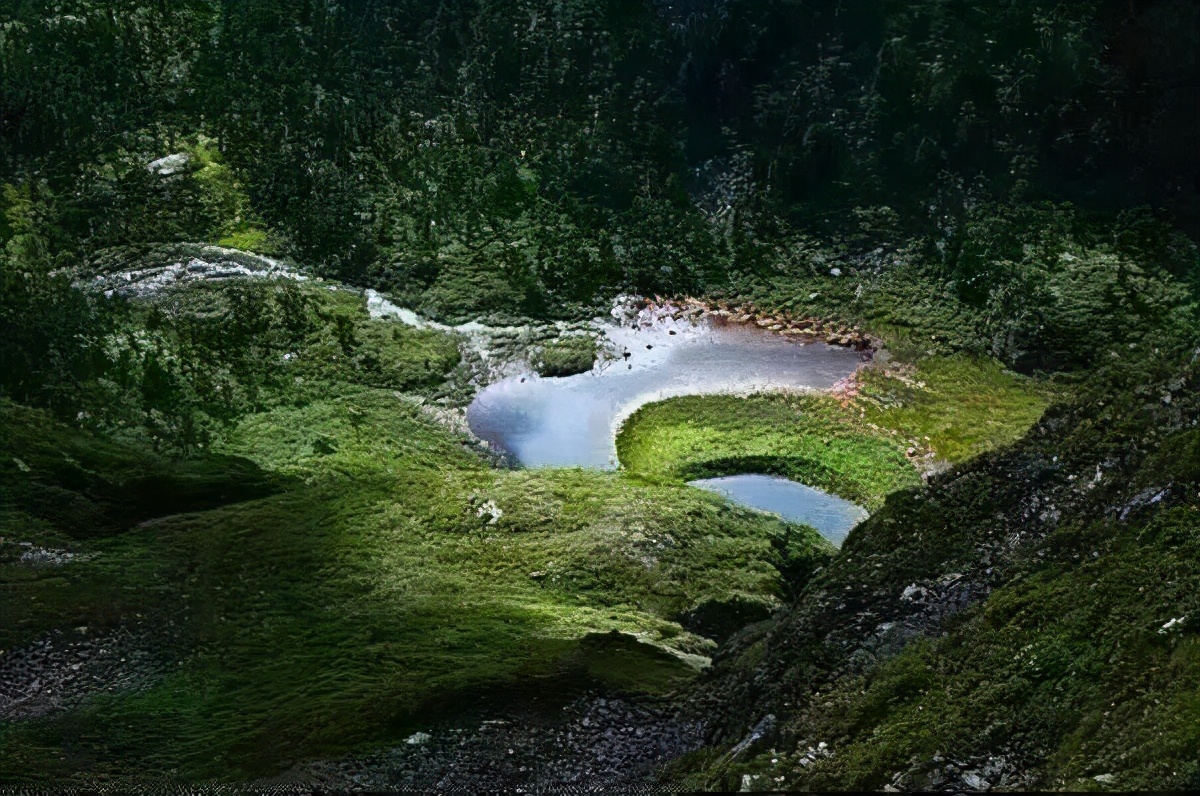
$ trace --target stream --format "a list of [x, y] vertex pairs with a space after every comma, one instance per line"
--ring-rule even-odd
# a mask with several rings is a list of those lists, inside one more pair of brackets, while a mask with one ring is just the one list
[[[622, 423], [640, 406], [671, 397], [713, 394], [745, 394], [773, 390], [826, 390], [856, 369], [861, 355], [849, 349], [818, 343], [800, 343], [753, 327], [714, 323], [710, 317], [691, 320], [645, 309], [639, 313], [602, 326], [605, 340], [614, 357], [598, 363], [590, 372], [559, 378], [542, 378], [531, 372], [510, 376], [485, 387], [467, 408], [466, 419], [473, 433], [527, 467], [575, 467], [615, 469], [618, 465], [614, 439]], [[849, 530], [867, 515], [861, 507], [825, 492], [784, 479], [754, 474], [692, 482], [693, 486], [717, 492], [734, 502], [812, 526], [838, 545]]]

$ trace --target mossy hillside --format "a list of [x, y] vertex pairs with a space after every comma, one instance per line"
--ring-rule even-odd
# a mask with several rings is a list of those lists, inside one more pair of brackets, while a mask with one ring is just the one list
[[1048, 387], [1005, 370], [993, 361], [958, 356], [925, 358], [914, 367], [870, 367], [859, 370], [857, 391], [852, 397], [805, 394], [765, 394], [748, 397], [700, 396], [677, 398], [643, 407], [624, 424], [617, 441], [619, 459], [630, 472], [653, 480], [677, 481], [747, 472], [771, 472], [824, 489], [875, 510], [888, 494], [921, 481], [910, 459], [919, 451], [928, 451], [954, 463], [1016, 439], [1039, 418], [1054, 393]]
[[[951, 760], [971, 759], [983, 750], [1023, 755], [1040, 761], [1038, 787], [1075, 789], [1100, 788], [1093, 776], [1111, 774], [1114, 786], [1135, 791], [1200, 783], [1200, 768], [1186, 762], [1200, 760], [1200, 638], [1191, 619], [1200, 608], [1195, 586], [1200, 579], [1200, 512], [1193, 506], [1164, 511], [1127, 529], [1105, 523], [1069, 531], [1047, 541], [1063, 551], [1054, 559], [993, 594], [982, 607], [938, 642], [915, 645], [865, 679], [830, 696], [829, 722], [810, 728], [823, 739], [847, 739], [834, 757], [811, 766], [800, 781], [805, 787], [875, 789], [887, 784], [892, 772], [908, 770], [913, 754], [927, 761], [938, 755]], [[1092, 546], [1096, 555], [1077, 559], [1069, 552]], [[1170, 621], [1185, 620], [1164, 630]]]
[[201, 450], [221, 435], [228, 424], [245, 414], [281, 405], [298, 405], [346, 390], [346, 385], [391, 388], [432, 398], [449, 388], [445, 379], [460, 361], [457, 341], [450, 335], [370, 318], [363, 296], [314, 283], [285, 280], [235, 280], [191, 283], [136, 300], [108, 299], [105, 310], [111, 317], [110, 330], [96, 342], [84, 381], [63, 407], [87, 427], [107, 436], [167, 452], [185, 453]]
[[[1200, 743], [1200, 638], [1193, 618], [1200, 607], [1194, 585], [1200, 577], [1200, 510], [1186, 504], [1128, 522], [1110, 521], [1068, 528], [1047, 538], [1047, 554], [1024, 565], [1012, 579], [967, 616], [951, 624], [944, 638], [916, 642], [866, 676], [848, 678], [821, 693], [820, 710], [808, 710], [800, 731], [806, 739], [796, 751], [767, 754], [737, 770], [760, 774], [765, 787], [781, 776], [790, 788], [876, 790], [888, 785], [921, 790], [936, 785], [940, 769], [951, 760], [957, 771], [981, 770], [989, 759], [1006, 758], [1009, 775], [1020, 770], [1027, 778], [1010, 782], [1017, 786], [1079, 790], [1124, 790], [1191, 789], [1200, 781]], [[802, 760], [806, 746], [825, 741], [836, 753]]]
[[[72, 551], [95, 557], [60, 568], [31, 569], [12, 561], [2, 564], [4, 613], [25, 618], [6, 632], [5, 646], [24, 643], [51, 629], [88, 625], [96, 632], [136, 621], [149, 624], [166, 672], [137, 691], [94, 696], [70, 712], [5, 727], [5, 778], [17, 778], [174, 769], [182, 779], [266, 774], [299, 759], [400, 740], [429, 710], [444, 718], [465, 694], [564, 693], [598, 684], [622, 691], [658, 694], [675, 690], [694, 675], [698, 655], [711, 654], [714, 644], [682, 628], [675, 617], [700, 603], [737, 597], [772, 605], [782, 592], [778, 566], [804, 564], [809, 572], [828, 559], [829, 547], [812, 531], [737, 509], [694, 489], [636, 484], [619, 475], [580, 471], [499, 471], [490, 469], [459, 437], [430, 421], [420, 400], [393, 391], [347, 386], [345, 394], [246, 416], [215, 445], [213, 456], [246, 457], [268, 477], [293, 486], [274, 496], [195, 513], [164, 517], [104, 538], [70, 541]], [[82, 761], [58, 762], [64, 744], [88, 750]], [[30, 457], [28, 476], [50, 481], [56, 476]], [[79, 433], [41, 420], [64, 441]], [[126, 449], [103, 443], [117, 464]], [[631, 644], [635, 636], [658, 645]]]
[[802, 238], [789, 249], [782, 247], [772, 256], [773, 267], [763, 272], [735, 275], [729, 284], [713, 288], [710, 300], [752, 310], [757, 314], [801, 319], [810, 318], [858, 328], [862, 332], [881, 340], [885, 347], [911, 361], [924, 356], [959, 352], [990, 353], [979, 333], [979, 314], [960, 300], [952, 284], [931, 267], [919, 244], [901, 245], [898, 250], [865, 256], [852, 254], [848, 246]]
[[1102, 368], [1070, 403], [1054, 408], [1018, 443], [935, 477], [925, 489], [900, 493], [863, 525], [771, 631], [748, 639], [729, 655], [713, 685], [724, 704], [755, 704], [740, 717], [744, 729], [772, 711], [780, 722], [766, 744], [739, 757], [727, 751], [742, 736], [734, 729], [725, 748], [681, 764], [680, 776], [691, 782], [737, 784], [749, 773], [758, 788], [843, 789], [990, 787], [1176, 789], [1196, 787], [1197, 727], [1196, 561], [1200, 539], [1194, 346]]
[[[92, 253], [110, 246], [206, 242], [267, 255], [280, 255], [294, 248], [287, 235], [270, 228], [256, 209], [243, 174], [229, 165], [215, 137], [201, 124], [172, 125], [170, 131], [160, 123], [131, 130], [108, 139], [103, 152], [76, 168], [73, 183], [52, 188], [41, 181], [33, 191], [43, 209], [54, 209], [36, 222], [40, 232], [53, 239], [56, 253]], [[84, 246], [71, 246], [66, 240], [88, 241]]]

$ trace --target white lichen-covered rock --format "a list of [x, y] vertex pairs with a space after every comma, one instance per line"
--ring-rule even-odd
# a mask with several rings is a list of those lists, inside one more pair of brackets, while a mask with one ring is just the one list
[[190, 156], [186, 151], [169, 155], [155, 160], [147, 165], [147, 169], [152, 173], [162, 176], [170, 176], [180, 172], [186, 168], [190, 162]]
[[476, 509], [476, 516], [482, 519], [486, 519], [487, 525], [495, 525], [503, 516], [503, 512], [498, 506], [494, 500], [489, 499]]

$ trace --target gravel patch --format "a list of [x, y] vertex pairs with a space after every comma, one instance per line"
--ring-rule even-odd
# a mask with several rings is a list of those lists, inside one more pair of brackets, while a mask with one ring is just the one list
[[36, 718], [72, 707], [94, 694], [143, 688], [158, 678], [164, 668], [160, 658], [149, 651], [145, 633], [124, 627], [97, 632], [81, 627], [67, 632], [55, 631], [24, 647], [0, 652], [0, 720], [16, 720]]

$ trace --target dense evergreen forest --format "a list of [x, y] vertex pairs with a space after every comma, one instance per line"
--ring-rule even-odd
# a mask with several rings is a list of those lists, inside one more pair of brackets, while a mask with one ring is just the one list
[[[0, 0], [0, 590], [0, 788], [42, 783], [261, 782], [301, 764], [380, 750], [493, 691], [561, 690], [564, 702], [597, 687], [656, 717], [689, 705], [697, 728], [636, 775], [694, 788], [1200, 788], [1200, 410], [1196, 352], [1200, 352], [1200, 7], [1189, 0], [111, 0]], [[618, 439], [622, 473], [506, 470], [455, 421], [484, 380], [454, 333], [385, 323], [367, 312], [368, 288], [434, 322], [561, 330], [607, 314], [617, 295], [698, 300], [755, 318], [810, 319], [865, 335], [902, 369], [865, 376], [859, 403], [809, 403], [796, 433], [866, 441], [840, 459], [771, 437], [770, 454], [877, 512], [835, 553], [791, 525], [692, 496], [681, 473], [715, 472], [795, 420], [795, 404], [667, 404], [637, 415]], [[31, 696], [17, 675], [38, 655], [88, 667], [89, 637], [140, 666], [73, 701]], [[114, 275], [215, 258], [242, 268], [285, 267], [307, 279], [221, 281], [133, 296]], [[698, 465], [679, 435], [729, 415], [755, 430]], [[670, 539], [670, 572], [646, 574], [599, 527]], [[729, 628], [707, 637], [679, 618], [737, 593]], [[471, 546], [489, 517], [515, 541], [485, 553]], [[622, 651], [616, 633], [652, 635], [672, 654]], [[482, 767], [475, 782], [519, 786], [525, 771]], [[946, 465], [925, 478], [906, 462], [917, 446]], [[59, 568], [29, 565], [31, 549], [66, 557]], [[699, 677], [671, 667], [699, 656], [714, 663]], [[312, 767], [295, 782], [347, 786]], [[636, 458], [672, 449], [671, 466]]]

